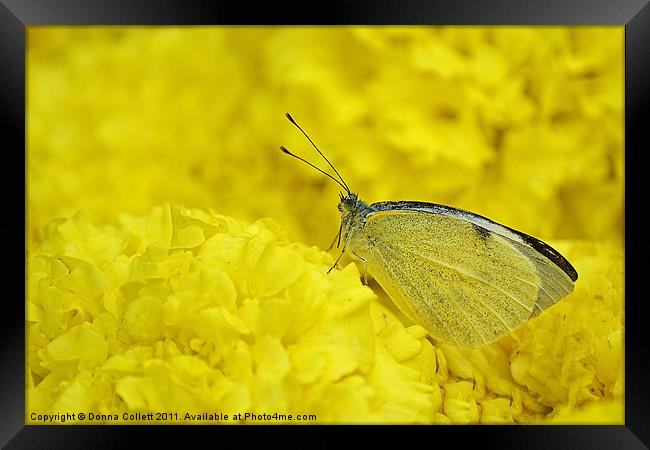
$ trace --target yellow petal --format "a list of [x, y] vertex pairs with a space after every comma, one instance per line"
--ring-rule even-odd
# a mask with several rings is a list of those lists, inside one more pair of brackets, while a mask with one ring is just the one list
[[106, 358], [108, 350], [108, 345], [102, 335], [96, 331], [90, 324], [85, 323], [81, 325], [74, 327], [64, 334], [51, 341], [45, 348], [44, 359], [44, 364], [51, 367], [57, 364], [64, 363], [70, 361], [79, 361], [83, 368], [93, 368], [101, 364]]
[[161, 301], [157, 298], [144, 296], [136, 299], [126, 306], [124, 317], [124, 326], [132, 338], [137, 341], [150, 341], [158, 339], [162, 334], [164, 330], [163, 325], [163, 313]]

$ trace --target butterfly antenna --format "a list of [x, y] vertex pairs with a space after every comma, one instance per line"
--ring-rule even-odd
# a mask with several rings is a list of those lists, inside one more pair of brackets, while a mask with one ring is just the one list
[[336, 169], [333, 165], [324, 155], [318, 148], [307, 134], [296, 122], [289, 113], [285, 113], [285, 115], [290, 122], [298, 128], [320, 155], [328, 164], [334, 171], [339, 178], [341, 182], [341, 184], [344, 188], [349, 194], [351, 192], [344, 180]]
[[295, 158], [307, 164], [325, 175], [330, 178], [337, 183], [342, 187], [348, 191], [348, 193], [350, 192], [348, 188], [338, 180], [328, 173], [317, 167], [313, 164], [306, 160], [298, 156], [291, 152], [283, 146], [280, 146], [281, 151], [282, 151], [286, 154]]

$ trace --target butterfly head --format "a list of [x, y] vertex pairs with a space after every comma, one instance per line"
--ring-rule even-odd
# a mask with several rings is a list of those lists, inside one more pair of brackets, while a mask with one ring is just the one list
[[356, 230], [360, 230], [364, 225], [368, 215], [374, 211], [374, 208], [358, 198], [356, 193], [349, 192], [346, 194], [340, 194], [340, 201], [338, 205], [338, 208], [341, 213], [341, 222], [343, 235], [342, 237], [347, 240], [347, 236]]
[[340, 201], [338, 205], [338, 210], [344, 215], [352, 213], [357, 209], [359, 202], [357, 193], [351, 193], [351, 192], [344, 195], [343, 193], [339, 193]]

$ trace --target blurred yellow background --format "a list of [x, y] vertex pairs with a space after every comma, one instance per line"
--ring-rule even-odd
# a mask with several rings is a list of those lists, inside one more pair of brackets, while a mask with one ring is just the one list
[[[29, 27], [27, 55], [27, 204], [29, 265], [28, 290], [28, 411], [43, 413], [95, 408], [102, 413], [183, 407], [208, 408], [227, 405], [235, 410], [318, 411], [320, 422], [503, 423], [539, 421], [621, 423], [623, 412], [623, 27], [403, 27]], [[378, 289], [363, 288], [353, 265], [326, 277], [329, 258], [309, 246], [327, 247], [339, 226], [337, 185], [317, 171], [279, 152], [280, 144], [327, 170], [307, 140], [283, 116], [289, 111], [364, 201], [417, 200], [465, 208], [551, 243], [574, 264], [580, 276], [573, 295], [501, 341], [473, 351], [437, 344], [397, 315]], [[261, 263], [223, 264], [224, 255], [245, 240]], [[270, 220], [243, 225], [268, 216], [288, 231], [288, 240]], [[254, 284], [269, 287], [269, 295], [256, 293]], [[205, 213], [208, 209], [244, 222]]]
[[50, 220], [82, 210], [90, 220], [113, 221], [117, 212], [147, 213], [152, 205], [173, 201], [249, 220], [269, 216], [286, 228], [291, 238], [325, 248], [339, 227], [337, 185], [307, 166], [278, 152], [281, 144], [324, 168], [324, 164], [283, 114], [289, 111], [330, 159], [349, 184], [365, 201], [416, 200], [447, 204], [476, 212], [540, 238], [590, 238], [621, 243], [623, 196], [623, 27], [288, 27], [94, 28], [31, 27], [28, 32], [28, 215], [31, 239]]

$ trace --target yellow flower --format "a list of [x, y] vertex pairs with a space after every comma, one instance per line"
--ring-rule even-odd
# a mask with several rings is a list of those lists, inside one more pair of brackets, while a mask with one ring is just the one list
[[39, 27], [28, 30], [28, 137], [29, 232], [34, 239], [49, 221], [81, 211], [93, 222], [110, 222], [121, 212], [143, 215], [154, 205], [170, 201], [202, 208], [219, 206], [219, 212], [250, 221], [269, 216], [282, 223], [294, 239], [325, 247], [338, 226], [335, 205], [337, 186], [304, 165], [288, 160], [277, 149], [281, 144], [321, 164], [306, 141], [282, 116], [290, 111], [337, 166], [350, 186], [369, 201], [420, 200], [466, 208], [536, 236], [605, 239], [616, 242], [622, 240], [623, 121], [623, 28], [608, 27], [308, 27], [94, 28]]
[[29, 326], [28, 349], [31, 386], [28, 391], [29, 411], [53, 414], [88, 410], [98, 414], [123, 416], [124, 412], [177, 412], [180, 421], [191, 422], [184, 414], [208, 412], [274, 414], [315, 414], [320, 422], [430, 422], [435, 411], [436, 397], [429, 369], [435, 368], [435, 354], [421, 327], [405, 327], [373, 303], [373, 291], [361, 285], [355, 264], [326, 275], [333, 258], [315, 248], [287, 241], [284, 231], [268, 219], [250, 225], [210, 212], [167, 206], [155, 209], [146, 217], [121, 216], [122, 226], [92, 226], [80, 215], [52, 224], [29, 260]]
[[[622, 402], [622, 335], [621, 270], [609, 248], [579, 243], [561, 247], [584, 276], [572, 295], [512, 335], [484, 348], [469, 350], [431, 342], [422, 326], [409, 324], [359, 282], [361, 277], [354, 263], [327, 274], [333, 258], [318, 249], [289, 241], [281, 228], [268, 218], [249, 224], [216, 213], [175, 205], [154, 208], [147, 216], [120, 215], [120, 226], [92, 225], [80, 214], [51, 224], [28, 259], [28, 421], [39, 424], [35, 417], [87, 411], [104, 423], [141, 421], [134, 413], [174, 412], [167, 422], [256, 422], [251, 418], [232, 419], [239, 413], [267, 414], [266, 422], [290, 421], [272, 414], [315, 414], [317, 422], [329, 423], [502, 423], [561, 418], [574, 409], [604, 398], [609, 402]], [[210, 419], [200, 414], [228, 413], [230, 419]]]

